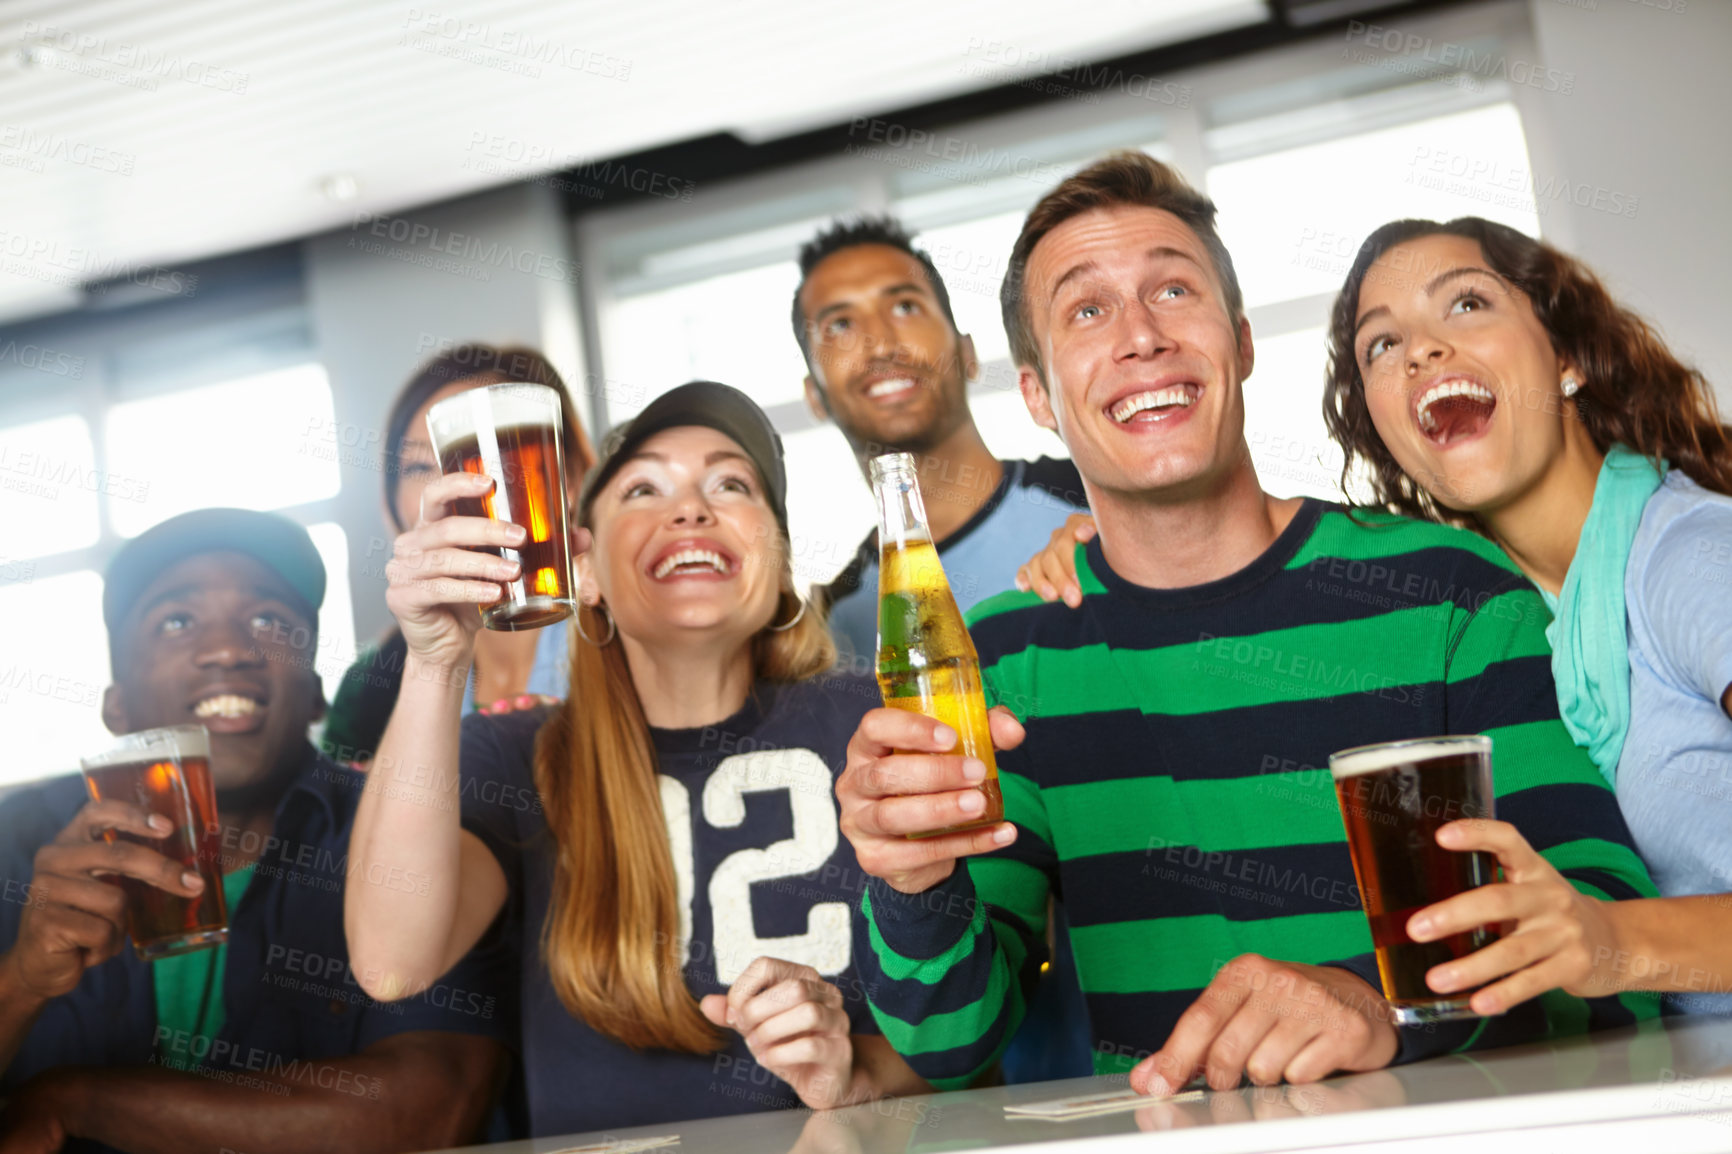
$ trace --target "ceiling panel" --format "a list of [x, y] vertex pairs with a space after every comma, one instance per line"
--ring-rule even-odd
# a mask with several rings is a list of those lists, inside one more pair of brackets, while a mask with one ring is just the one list
[[[0, 320], [67, 307], [78, 283], [133, 268], [191, 260], [341, 227], [359, 212], [397, 211], [581, 163], [720, 132], [755, 142], [1267, 20], [1265, 0], [1102, 0], [1084, 18], [1049, 2], [881, 0], [871, 8], [777, 0], [700, 4], [687, 0], [641, 0], [630, 6], [587, 0], [456, 0], [403, 4], [348, 0], [53, 0], [18, 0], [0, 14]], [[348, 200], [327, 195], [330, 177], [354, 181]], [[491, 146], [514, 158], [503, 169]]]

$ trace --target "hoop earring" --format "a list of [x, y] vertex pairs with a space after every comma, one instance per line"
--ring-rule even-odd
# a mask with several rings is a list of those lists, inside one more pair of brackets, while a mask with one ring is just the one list
[[782, 632], [793, 628], [803, 617], [807, 608], [807, 601], [799, 600], [799, 609], [795, 616], [789, 621], [782, 625], [769, 627], [771, 631]]
[[582, 605], [574, 615], [576, 628], [583, 640], [599, 648], [604, 648], [613, 641], [617, 633], [615, 621], [604, 605], [598, 602], [595, 606], [589, 607], [592, 611], [605, 617], [608, 625], [608, 630], [606, 638], [598, 642], [591, 638], [584, 629], [582, 622]]

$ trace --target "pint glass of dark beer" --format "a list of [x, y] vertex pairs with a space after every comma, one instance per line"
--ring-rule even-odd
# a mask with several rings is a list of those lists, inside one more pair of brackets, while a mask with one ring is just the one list
[[93, 800], [121, 800], [167, 818], [175, 828], [164, 837], [156, 839], [110, 830], [104, 834], [107, 841], [123, 840], [140, 844], [199, 874], [205, 884], [198, 896], [182, 897], [130, 876], [103, 878], [125, 891], [128, 933], [139, 959], [148, 961], [224, 943], [228, 933], [220, 856], [220, 840], [215, 795], [209, 769], [209, 740], [203, 726], [181, 726], [139, 732], [121, 737], [112, 751], [81, 761], [87, 788]]
[[1428, 987], [1424, 976], [1431, 967], [1469, 955], [1498, 939], [1499, 930], [1492, 925], [1427, 943], [1412, 942], [1406, 931], [1407, 920], [1420, 909], [1497, 879], [1496, 858], [1488, 852], [1452, 852], [1436, 844], [1437, 829], [1460, 818], [1493, 818], [1491, 738], [1476, 735], [1439, 737], [1360, 747], [1332, 754], [1330, 764], [1358, 886], [1369, 923], [1384, 993], [1401, 1025], [1475, 1017], [1468, 1005], [1473, 989], [1440, 996]]
[[509, 383], [468, 390], [434, 405], [427, 418], [431, 442], [444, 474], [462, 471], [486, 475], [495, 481], [495, 490], [485, 498], [454, 502], [453, 514], [517, 523], [529, 534], [521, 547], [484, 550], [522, 564], [519, 577], [504, 584], [505, 597], [480, 609], [483, 624], [494, 630], [513, 631], [542, 627], [570, 617], [575, 610], [569, 540], [566, 527], [566, 483], [561, 436], [560, 397], [554, 389], [537, 384]]

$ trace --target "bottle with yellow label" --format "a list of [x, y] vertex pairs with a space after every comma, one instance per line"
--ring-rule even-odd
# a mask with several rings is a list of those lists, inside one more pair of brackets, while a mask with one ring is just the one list
[[979, 787], [987, 800], [984, 813], [975, 821], [917, 836], [929, 836], [992, 825], [1003, 821], [1003, 804], [992, 745], [977, 653], [949, 586], [928, 527], [912, 455], [898, 452], [871, 459], [870, 477], [878, 505], [880, 554], [877, 677], [886, 706], [922, 713], [951, 727], [960, 736], [954, 753], [982, 760], [987, 776]]

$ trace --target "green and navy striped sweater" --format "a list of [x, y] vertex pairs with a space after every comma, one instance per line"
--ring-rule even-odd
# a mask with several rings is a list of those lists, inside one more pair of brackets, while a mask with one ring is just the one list
[[[1464, 531], [1308, 500], [1272, 546], [1249, 567], [1215, 583], [1172, 591], [1138, 587], [1110, 572], [1097, 541], [1079, 547], [1080, 610], [1011, 592], [978, 605], [969, 617], [991, 698], [1014, 711], [1027, 728], [1024, 746], [999, 756], [1007, 816], [1020, 830], [1011, 848], [961, 863], [949, 879], [920, 895], [901, 895], [873, 878], [863, 899], [856, 958], [883, 1033], [919, 1073], [943, 1088], [962, 1086], [988, 1067], [1014, 1032], [1043, 957], [1048, 893], [1063, 898], [1093, 1029], [1097, 1072], [1123, 1071], [1157, 1048], [1219, 967], [1242, 953], [1349, 968], [1377, 989], [1378, 979], [1327, 763], [1330, 752], [1362, 744], [1443, 734], [1485, 733], [1493, 737], [1497, 816], [1510, 822], [1584, 893], [1618, 899], [1656, 894], [1609, 788], [1559, 720], [1544, 631], [1549, 617], [1538, 594], [1496, 547]], [[1655, 995], [1582, 1000], [1555, 991], [1493, 1020], [1404, 1029], [1399, 1060], [1627, 1023], [1659, 1013]]]

